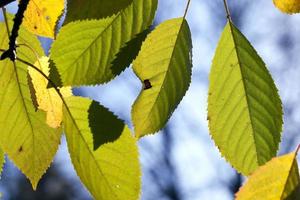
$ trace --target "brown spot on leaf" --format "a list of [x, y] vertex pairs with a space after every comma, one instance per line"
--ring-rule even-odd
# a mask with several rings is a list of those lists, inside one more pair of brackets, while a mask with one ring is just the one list
[[20, 148], [19, 147], [18, 152], [22, 152], [23, 151], [23, 147], [21, 145]]
[[36, 24], [34, 27], [35, 31], [37, 28]]
[[144, 81], [144, 90], [146, 90], [152, 88], [151, 82], [147, 79], [145, 80]]

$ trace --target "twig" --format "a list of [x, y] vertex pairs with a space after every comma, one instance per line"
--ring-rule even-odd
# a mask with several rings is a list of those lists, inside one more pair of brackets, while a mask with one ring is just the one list
[[190, 4], [191, 0], [188, 0], [185, 10], [183, 18], [187, 18], [186, 17]]
[[300, 144], [299, 144], [296, 150], [296, 153], [297, 155], [300, 149]]
[[232, 21], [230, 13], [229, 8], [229, 7], [227, 3], [227, 0], [223, 0], [224, 5], [226, 13], [226, 17], [231, 23]]
[[8, 50], [3, 53], [0, 58], [0, 60], [4, 60], [4, 59], [8, 58], [12, 61], [14, 61], [16, 58], [16, 40], [18, 36], [19, 29], [22, 23], [24, 17], [24, 13], [26, 10], [29, 3], [29, 0], [20, 0], [19, 7], [18, 5], [18, 10], [15, 16], [14, 21], [13, 27], [9, 38], [9, 46]]

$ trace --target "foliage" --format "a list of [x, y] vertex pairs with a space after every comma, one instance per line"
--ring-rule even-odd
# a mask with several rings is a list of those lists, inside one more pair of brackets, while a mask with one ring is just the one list
[[56, 26], [59, 18], [62, 14], [64, 9], [64, 1], [62, 0], [55, 0], [57, 1], [49, 0], [31, 0], [25, 13], [24, 20], [24, 26], [30, 31], [37, 35], [52, 38], [54, 38], [56, 33]]
[[225, 157], [237, 170], [246, 175], [250, 174], [259, 166], [264, 164], [276, 154], [280, 140], [280, 135], [282, 127], [282, 111], [281, 102], [278, 95], [276, 87], [270, 75], [263, 62], [249, 42], [231, 22], [228, 22], [221, 37], [212, 65], [210, 77], [210, 83], [208, 103], [208, 115], [210, 132], [217, 146]]
[[[51, 1], [47, 0], [20, 0], [22, 6], [14, 20], [4, 12], [5, 22], [0, 23], [0, 51], [7, 55], [1, 56], [0, 67], [0, 155], [0, 166], [4, 163], [5, 153], [30, 180], [34, 189], [52, 161], [60, 142], [62, 132], [65, 133], [71, 159], [79, 178], [95, 199], [110, 200], [139, 199], [141, 190], [141, 170], [137, 142], [140, 137], [156, 133], [164, 127], [184, 96], [191, 83], [192, 67], [192, 37], [186, 17], [190, 0], [183, 16], [165, 21], [153, 29], [152, 24], [158, 4], [158, 0], [120, 0], [112, 1], [104, 0], [94, 1], [67, 0], [67, 9], [62, 0]], [[299, 197], [299, 172], [296, 158], [297, 152], [282, 156], [276, 157], [281, 138], [283, 118], [281, 101], [272, 77], [263, 61], [247, 39], [232, 22], [227, 5], [224, 0], [228, 20], [215, 53], [211, 69], [208, 99], [208, 111], [209, 129], [213, 140], [226, 160], [239, 172], [250, 178], [236, 195], [237, 200], [252, 199], [295, 199]], [[72, 96], [71, 87], [102, 84], [112, 80], [131, 64], [143, 87], [132, 107], [133, 134], [124, 122], [99, 103], [86, 98]], [[275, 5], [284, 12], [291, 13], [299, 12], [300, 2], [296, 0], [274, 0]], [[37, 36], [48, 37], [54, 39], [49, 55], [45, 55]], [[61, 28], [57, 27], [65, 11], [66, 16]], [[12, 1], [8, 0], [2, 7]]]
[[190, 84], [191, 78], [192, 58], [191, 54], [192, 46], [190, 30], [186, 21], [184, 18], [179, 18], [166, 21], [161, 24], [151, 33], [149, 35], [143, 44], [140, 52], [133, 64], [133, 69], [136, 74], [144, 85], [140, 94], [132, 108], [132, 118], [136, 135], [140, 137], [147, 134], [156, 132], [163, 128], [175, 108], [183, 97]]

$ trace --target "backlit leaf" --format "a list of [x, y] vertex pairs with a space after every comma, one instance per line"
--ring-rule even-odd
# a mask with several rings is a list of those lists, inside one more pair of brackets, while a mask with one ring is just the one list
[[5, 155], [2, 149], [0, 149], [0, 176], [1, 176], [5, 162]]
[[86, 1], [78, 0], [67, 0], [67, 6], [68, 4], [66, 18], [64, 23], [66, 24], [72, 21], [78, 20], [89, 19], [98, 19], [108, 17], [113, 15], [130, 5], [133, 1], [134, 0], [84, 0]]
[[136, 135], [141, 137], [147, 134], [154, 133], [160, 130], [167, 122], [169, 118], [185, 94], [189, 86], [191, 79], [192, 60], [191, 56], [192, 45], [190, 29], [185, 19], [183, 18], [178, 18], [176, 19], [172, 19], [162, 23], [151, 33], [148, 36], [143, 44], [140, 52], [133, 64], [134, 71], [144, 85], [142, 90], [139, 96], [135, 102], [132, 109], [132, 119]]
[[[58, 94], [57, 93], [54, 88], [51, 88], [47, 89], [47, 86], [48, 82], [40, 73], [35, 70], [31, 68], [29, 68], [29, 73], [32, 79], [32, 82], [35, 89], [35, 94], [37, 98], [37, 104], [39, 109], [47, 112], [47, 122], [49, 126], [53, 128], [57, 128], [60, 127], [62, 120], [62, 101]], [[35, 64], [38, 68], [42, 70], [48, 77], [49, 74], [49, 58], [47, 57], [41, 57]], [[60, 89], [61, 94], [65, 97], [67, 97], [72, 96], [72, 92], [70, 87], [64, 87]]]
[[[57, 40], [53, 43], [50, 56], [54, 63], [61, 78], [63, 85], [68, 86], [90, 85], [108, 82], [123, 70], [116, 69], [112, 69], [112, 64], [120, 50], [123, 47], [140, 33], [148, 28], [152, 22], [157, 5], [157, 0], [135, 0], [127, 8], [108, 18], [98, 20], [82, 21], [72, 22], [63, 27], [58, 35]], [[119, 66], [120, 69], [124, 69], [128, 62], [126, 62]]]
[[277, 8], [281, 10], [282, 12], [290, 14], [297, 13], [299, 13], [300, 11], [300, 0], [273, 0], [273, 2]]
[[78, 175], [83, 183], [91, 193], [95, 199], [112, 200], [137, 200], [140, 195], [140, 170], [136, 140], [131, 134], [129, 128], [120, 120], [105, 108], [93, 101], [79, 97], [70, 97], [66, 99], [67, 104], [64, 108], [63, 122], [67, 139], [68, 147], [73, 164]]
[[248, 41], [236, 27], [229, 22], [225, 27], [214, 58], [210, 75], [210, 82], [208, 102], [208, 111], [209, 127], [211, 135], [223, 156], [240, 172], [246, 175], [250, 174], [259, 166], [264, 164], [276, 155], [281, 136], [282, 124], [282, 111], [281, 102], [274, 82], [264, 63], [255, 50]]
[[300, 184], [299, 171], [295, 153], [291, 153], [280, 157], [274, 158], [270, 161], [264, 165], [258, 168], [249, 178], [247, 182], [240, 190], [236, 195], [236, 200], [295, 200], [299, 199], [300, 195]]
[[55, 34], [57, 21], [58, 21], [60, 16], [61, 16], [64, 9], [64, 0], [30, 0], [26, 11], [25, 12], [23, 24], [28, 30], [37, 35], [52, 38], [54, 38]]
[[[27, 65], [21, 63], [17, 61], [15, 65], [9, 60], [0, 61], [0, 97], [1, 101], [0, 108], [0, 145], [3, 150], [16, 165], [30, 180], [34, 189], [35, 189], [39, 180], [49, 166], [57, 150], [60, 140], [61, 131], [59, 130], [50, 128], [46, 123], [46, 116], [44, 112], [40, 111], [36, 111], [32, 103], [29, 89], [27, 76], [28, 74]], [[30, 46], [37, 51], [37, 54], [42, 55], [43, 51], [40, 46], [38, 40], [34, 36], [23, 29], [21, 29], [19, 39], [18, 37], [19, 44], [26, 44]], [[21, 45], [17, 50], [18, 57], [32, 63], [36, 62], [36, 54], [24, 45]], [[0, 49], [8, 49], [8, 40], [6, 30], [4, 23], [0, 23]]]

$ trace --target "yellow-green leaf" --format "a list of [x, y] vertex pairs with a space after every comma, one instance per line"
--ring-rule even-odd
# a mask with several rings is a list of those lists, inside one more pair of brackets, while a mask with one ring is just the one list
[[136, 140], [131, 134], [129, 128], [120, 120], [105, 108], [93, 101], [79, 97], [69, 97], [66, 101], [67, 105], [64, 109], [63, 121], [69, 150], [72, 161], [76, 171], [82, 182], [96, 199], [103, 200], [137, 200], [140, 195], [140, 170], [137, 145]]
[[57, 21], [58, 21], [60, 16], [61, 16], [64, 9], [64, 0], [30, 0], [26, 11], [25, 11], [23, 24], [28, 30], [37, 35], [52, 38], [56, 37], [55, 36]]
[[[32, 103], [27, 79], [28, 71], [26, 65], [17, 61], [15, 64], [7, 59], [0, 62], [0, 114], [0, 145], [3, 150], [16, 165], [30, 180], [34, 189], [35, 189], [39, 180], [51, 163], [59, 145], [61, 132], [60, 130], [52, 129], [46, 123], [46, 114], [41, 111], [36, 111]], [[43, 55], [38, 39], [28, 32], [21, 28], [20, 33], [18, 38], [19, 44], [26, 44], [36, 50], [39, 55]], [[17, 50], [18, 57], [31, 63], [36, 62], [36, 54], [24, 45], [21, 45]], [[6, 30], [4, 23], [0, 23], [0, 49], [8, 49], [8, 40]]]
[[[57, 93], [54, 88], [51, 88], [47, 89], [47, 87], [48, 81], [38, 72], [35, 69], [29, 68], [29, 73], [32, 79], [32, 82], [35, 90], [35, 94], [37, 99], [37, 104], [39, 109], [44, 111], [47, 112], [47, 122], [49, 126], [53, 128], [57, 128], [60, 127], [62, 120], [62, 101], [60, 97]], [[35, 67], [36, 66], [48, 76], [49, 74], [49, 58], [47, 57], [42, 57], [35, 63]], [[67, 97], [72, 96], [72, 92], [70, 87], [63, 87], [59, 89], [63, 97]]]
[[245, 175], [252, 173], [257, 167], [264, 164], [276, 155], [281, 136], [282, 124], [282, 108], [280, 99], [274, 82], [264, 63], [255, 50], [243, 35], [232, 23], [228, 22], [223, 32], [215, 54], [210, 75], [210, 81], [208, 103], [208, 116], [210, 133], [221, 153], [237, 170]]
[[273, 2], [278, 9], [285, 13], [291, 14], [298, 13], [300, 12], [300, 0], [273, 0]]
[[5, 155], [2, 149], [0, 149], [0, 176], [1, 176], [5, 162]]
[[78, 0], [67, 0], [67, 6], [68, 4], [66, 18], [64, 22], [66, 24], [72, 21], [88, 19], [98, 19], [108, 17], [124, 9], [131, 4], [133, 0], [84, 0], [86, 1]]
[[296, 153], [291, 153], [280, 157], [274, 158], [270, 161], [264, 165], [258, 168], [249, 178], [247, 182], [240, 190], [236, 195], [236, 200], [295, 200], [299, 199], [300, 195], [300, 184], [299, 171], [297, 162], [296, 157]]
[[183, 18], [175, 18], [162, 23], [151, 33], [148, 36], [143, 44], [140, 52], [133, 64], [134, 71], [144, 85], [142, 91], [132, 107], [132, 119], [136, 135], [139, 137], [159, 131], [167, 122], [172, 113], [180, 102], [187, 90], [191, 80], [192, 58], [192, 43], [190, 30], [187, 21]]
[[157, 6], [157, 0], [134, 0], [130, 5], [116, 14], [110, 17], [98, 20], [88, 20], [71, 22], [63, 27], [57, 37], [57, 40], [54, 42], [50, 51], [50, 57], [53, 61], [57, 69], [58, 74], [61, 76], [61, 81], [64, 86], [70, 86], [91, 85], [104, 83], [111, 80], [125, 69], [127, 62], [123, 63], [118, 66], [113, 66], [115, 60], [119, 51], [125, 47], [129, 41], [136, 37], [141, 32], [147, 29], [152, 23]]

